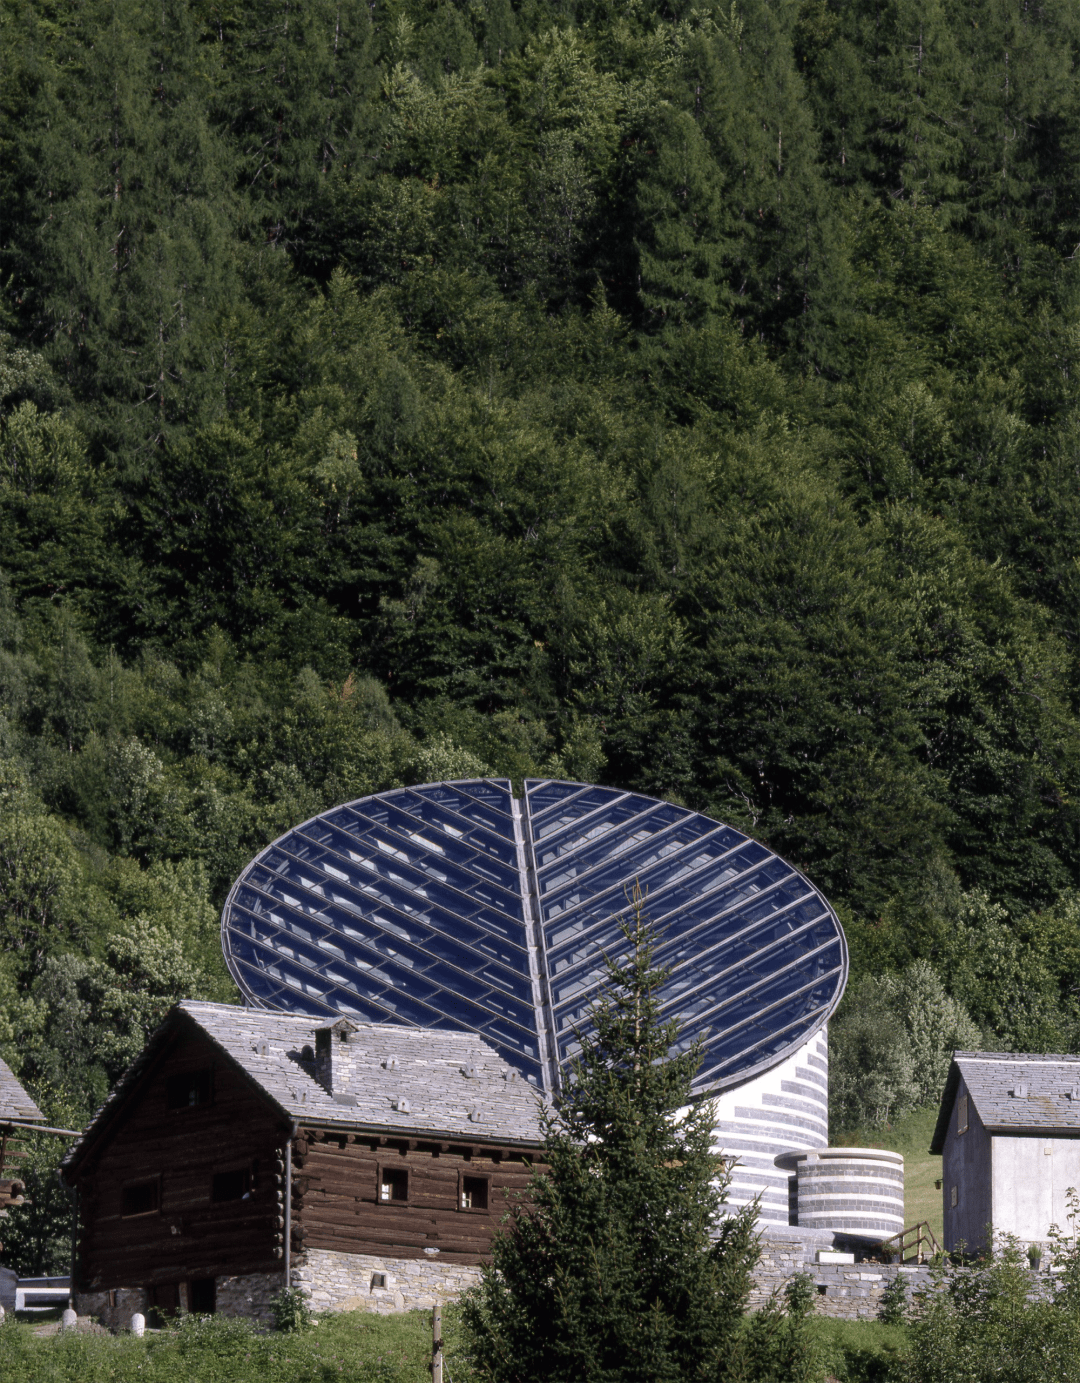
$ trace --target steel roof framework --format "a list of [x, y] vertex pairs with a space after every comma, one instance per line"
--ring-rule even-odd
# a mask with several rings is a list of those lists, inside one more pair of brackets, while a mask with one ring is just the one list
[[236, 880], [222, 915], [222, 942], [229, 970], [249, 1001], [258, 1007], [477, 1032], [539, 1088], [552, 1093], [576, 1051], [604, 979], [604, 955], [617, 956], [627, 947], [620, 928], [635, 882], [646, 896], [646, 912], [660, 934], [656, 960], [671, 972], [660, 993], [664, 1014], [680, 1019], [680, 1046], [699, 1040], [704, 1058], [694, 1087], [700, 1093], [727, 1088], [774, 1064], [807, 1040], [836, 1007], [847, 978], [847, 949], [840, 923], [822, 895], [799, 871], [736, 829], [674, 805], [614, 788], [530, 779], [519, 802], [507, 780], [484, 779], [397, 789], [331, 809], [291, 830], [260, 853]]

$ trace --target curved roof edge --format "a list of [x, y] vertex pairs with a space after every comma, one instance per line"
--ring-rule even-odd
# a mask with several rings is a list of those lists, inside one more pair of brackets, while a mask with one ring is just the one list
[[[736, 827], [730, 827], [751, 842], [760, 846], [787, 868], [821, 900], [835, 925], [841, 953], [840, 972], [833, 994], [815, 1017], [811, 1028], [803, 1030], [780, 1049], [727, 1075], [694, 1087], [692, 1098], [699, 1100], [738, 1087], [781, 1064], [814, 1039], [834, 1014], [846, 989], [850, 970], [849, 949], [842, 924], [828, 900], [806, 874], [768, 846]], [[230, 909], [250, 870], [296, 833], [325, 817], [328, 813], [402, 792], [422, 792], [427, 789], [454, 788], [466, 790], [472, 785], [486, 784], [522, 804], [527, 793], [515, 799], [510, 779], [494, 777], [440, 780], [419, 784], [401, 784], [330, 806], [283, 832], [250, 859], [231, 886], [222, 910], [221, 933], [223, 956], [231, 977], [249, 1006], [268, 1012], [287, 1012], [271, 1005], [250, 992], [229, 950], [227, 937]], [[528, 783], [539, 785], [556, 782], [581, 790], [593, 788], [629, 793], [630, 789], [605, 789], [600, 785], [561, 779], [529, 779]], [[646, 799], [658, 806], [671, 804], [634, 791], [633, 796]], [[387, 1026], [420, 1026], [399, 1020], [387, 1019]], [[721, 828], [727, 824], [710, 817], [704, 817]], [[549, 1002], [542, 1017], [546, 1023], [550, 1017]], [[461, 1024], [461, 1031], [476, 1032], [474, 1028]], [[677, 808], [694, 815], [703, 816], [689, 808]], [[562, 1068], [557, 1059], [554, 1064], [556, 1073]], [[504, 1052], [503, 1059], [510, 1063], [513, 1059]], [[327, 1005], [326, 1012], [335, 1012]]]

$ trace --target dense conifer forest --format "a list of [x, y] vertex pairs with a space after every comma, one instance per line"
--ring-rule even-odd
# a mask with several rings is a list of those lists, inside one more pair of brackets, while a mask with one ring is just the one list
[[0, 16], [0, 1045], [55, 1118], [84, 1119], [173, 996], [231, 997], [217, 947], [217, 913], [232, 877], [258, 847], [323, 806], [396, 783], [485, 772], [583, 777], [675, 799], [752, 832], [804, 869], [836, 903], [852, 942], [853, 988], [892, 1021], [863, 1032], [853, 1005], [838, 1070], [877, 1071], [872, 1117], [933, 1097], [915, 1042], [923, 1009], [992, 1047], [1068, 1051], [1080, 1044], [1080, 81], [1080, 11], [1066, 0], [371, 0], [2, 0]]

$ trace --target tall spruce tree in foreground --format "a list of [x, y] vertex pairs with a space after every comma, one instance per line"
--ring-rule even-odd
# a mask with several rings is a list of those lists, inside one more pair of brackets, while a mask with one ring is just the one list
[[463, 1306], [467, 1349], [480, 1377], [501, 1383], [598, 1383], [757, 1378], [756, 1333], [742, 1323], [757, 1251], [753, 1206], [721, 1220], [720, 1211], [729, 1178], [710, 1147], [714, 1112], [709, 1102], [690, 1105], [691, 1082], [701, 1058], [697, 1048], [679, 1051], [677, 1023], [663, 1021], [657, 994], [668, 973], [653, 966], [655, 938], [643, 915], [643, 897], [636, 891], [629, 920], [623, 929], [630, 951], [607, 965], [608, 982], [564, 1092], [545, 1121], [547, 1172], [533, 1179], [530, 1206], [513, 1206], [493, 1244], [492, 1262]]

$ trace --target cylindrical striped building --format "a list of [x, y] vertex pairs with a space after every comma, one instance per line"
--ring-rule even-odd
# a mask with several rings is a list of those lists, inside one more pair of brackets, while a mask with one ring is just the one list
[[883, 1149], [821, 1147], [803, 1152], [792, 1151], [777, 1158], [780, 1168], [794, 1170], [797, 1180], [796, 1203], [796, 1223], [801, 1227], [874, 1238], [886, 1239], [902, 1231], [904, 1227], [904, 1162], [901, 1154]]

